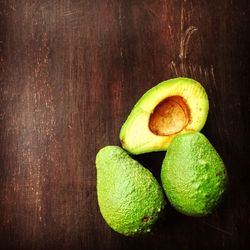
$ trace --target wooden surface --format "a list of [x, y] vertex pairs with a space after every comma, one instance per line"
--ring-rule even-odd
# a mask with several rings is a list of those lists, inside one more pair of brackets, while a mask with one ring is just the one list
[[[0, 231], [0, 249], [250, 249], [250, 201], [249, 128], [250, 124], [249, 111], [250, 94], [249, 43], [250, 4], [248, 0], [227, 0], [223, 1], [195, 0], [186, 1], [176, 0], [143, 1], [129, 0], [0, 0]], [[169, 206], [154, 235], [136, 238], [125, 238], [109, 229], [100, 215], [96, 198], [96, 183], [95, 156], [98, 149], [109, 144], [119, 145], [119, 130], [136, 101], [148, 89], [161, 81], [176, 76], [189, 76], [201, 81], [208, 93], [210, 101], [210, 111], [207, 123], [203, 131], [217, 149], [226, 163], [230, 179], [230, 186], [223, 203], [215, 213], [205, 218], [192, 218], [178, 214]], [[160, 166], [165, 153], [156, 153], [136, 157], [159, 178]]]

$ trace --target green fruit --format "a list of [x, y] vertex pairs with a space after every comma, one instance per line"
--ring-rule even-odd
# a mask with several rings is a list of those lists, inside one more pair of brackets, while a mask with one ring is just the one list
[[219, 202], [226, 188], [227, 178], [226, 170], [222, 160], [212, 145], [203, 134], [196, 132], [192, 132], [182, 135], [176, 136], [173, 140], [169, 148], [166, 156], [163, 162], [161, 174], [161, 178], [164, 190], [171, 204], [180, 212], [187, 215], [196, 216], [202, 216], [211, 213]]
[[116, 146], [106, 146], [98, 152], [96, 157], [97, 179], [97, 194], [100, 210], [103, 217], [109, 226], [114, 230], [125, 235], [133, 235], [150, 232], [153, 225], [159, 217], [159, 216], [165, 205], [163, 190], [158, 183], [149, 170], [146, 169], [133, 159], [122, 149]]
[[155, 151], [162, 151], [167, 149], [173, 137], [177, 134], [182, 134], [191, 131], [200, 131], [206, 122], [209, 106], [208, 97], [203, 87], [195, 80], [187, 78], [177, 78], [163, 82], [152, 88], [143, 95], [136, 104], [121, 129], [120, 134], [120, 138], [123, 148], [133, 154], [137, 154]]

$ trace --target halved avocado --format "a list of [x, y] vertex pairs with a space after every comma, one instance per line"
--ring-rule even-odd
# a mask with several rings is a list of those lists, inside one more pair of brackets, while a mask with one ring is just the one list
[[166, 151], [173, 137], [178, 134], [182, 134], [191, 131], [200, 131], [203, 127], [207, 118], [209, 107], [209, 101], [205, 90], [199, 82], [189, 78], [183, 78], [181, 77], [164, 81], [149, 90], [141, 97], [132, 110], [126, 121], [123, 125], [120, 132], [120, 138], [123, 148], [132, 154], [138, 154], [156, 151]]

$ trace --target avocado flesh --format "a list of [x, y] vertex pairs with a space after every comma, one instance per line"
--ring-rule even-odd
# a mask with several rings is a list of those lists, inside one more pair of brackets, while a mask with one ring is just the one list
[[175, 78], [160, 83], [148, 91], [141, 97], [132, 110], [122, 127], [120, 133], [120, 138], [122, 147], [132, 154], [138, 154], [156, 151], [165, 151], [169, 146], [174, 136], [191, 131], [200, 131], [203, 127], [207, 118], [209, 106], [208, 98], [204, 88], [195, 80], [187, 78]]
[[117, 146], [106, 146], [98, 152], [96, 157], [97, 179], [97, 197], [100, 210], [103, 217], [109, 226], [114, 230], [124, 235], [131, 236], [150, 232], [152, 227], [159, 217], [165, 205], [164, 195], [162, 189], [150, 171], [145, 168], [136, 161], [131, 158], [123, 149]]
[[212, 145], [204, 135], [198, 132], [191, 132], [186, 134], [176, 136], [173, 140], [164, 159], [161, 172], [161, 178], [164, 190], [171, 204], [181, 213], [192, 216], [202, 216], [212, 212], [219, 202], [225, 190], [227, 182], [227, 176], [224, 164], [221, 158]]

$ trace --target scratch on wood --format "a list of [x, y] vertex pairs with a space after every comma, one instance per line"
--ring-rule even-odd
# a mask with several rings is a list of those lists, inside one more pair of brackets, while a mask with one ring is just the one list
[[150, 6], [149, 7], [147, 3], [143, 3], [144, 7], [148, 12], [149, 13], [154, 16], [157, 16], [157, 14]]
[[179, 55], [180, 59], [186, 59], [187, 55], [187, 52], [190, 39], [193, 33], [197, 31], [198, 30], [195, 26], [191, 26], [186, 30], [184, 35], [182, 35], [181, 40], [180, 47], [180, 51]]
[[[121, 5], [119, 5], [119, 27], [120, 25], [121, 35], [122, 33], [122, 27], [123, 29], [122, 24], [122, 18]], [[123, 58], [123, 48], [121, 43], [120, 49], [120, 53], [122, 60]]]
[[199, 65], [199, 72], [202, 77], [203, 73], [201, 65]]
[[[216, 85], [214, 70], [212, 65], [205, 67], [201, 65], [193, 65], [191, 62], [187, 61], [188, 53], [188, 49], [192, 35], [197, 31], [198, 31], [198, 28], [193, 25], [189, 25], [189, 26], [186, 30], [185, 27], [185, 22], [191, 23], [190, 22], [190, 15], [189, 17], [190, 12], [185, 13], [185, 0], [183, 0], [181, 4], [180, 15], [180, 41], [179, 56], [179, 60], [175, 61], [176, 60], [172, 60], [169, 65], [170, 68], [172, 73], [176, 76], [191, 76], [192, 78], [199, 79], [203, 82], [206, 83], [212, 82], [212, 84]], [[193, 7], [191, 2], [191, 4], [191, 10]]]
[[180, 66], [180, 71], [183, 76], [186, 75], [187, 75], [187, 70], [186, 63], [183, 61], [181, 61]]
[[65, 12], [64, 11], [63, 16], [69, 16], [74, 15], [79, 13], [79, 10], [70, 10]]
[[193, 79], [195, 74], [196, 68], [196, 66], [191, 64], [189, 66], [189, 71], [192, 77]]
[[178, 65], [179, 69], [179, 71], [178, 73], [176, 65], [174, 61], [173, 62], [172, 60], [169, 66], [173, 74], [174, 73], [176, 76], [179, 72], [182, 75], [186, 75], [189, 73], [187, 72], [192, 73], [192, 67], [191, 65], [187, 65], [186, 62], [187, 54], [191, 36], [197, 31], [198, 31], [198, 28], [192, 25], [190, 26], [184, 31], [185, 15], [183, 3], [182, 3], [181, 7], [180, 28], [180, 42], [179, 55], [180, 61]]
[[218, 231], [231, 236], [234, 234], [232, 233], [227, 231], [221, 228], [208, 223], [204, 221], [202, 221], [200, 222]]
[[[122, 62], [122, 65], [124, 65], [124, 60], [123, 47], [123, 43], [122, 38], [123, 40], [122, 36], [123, 32], [122, 14], [121, 3], [119, 6], [119, 24], [121, 37], [120, 46], [120, 54]], [[121, 84], [123, 84], [124, 80], [124, 72], [122, 69], [121, 80]]]
[[204, 68], [204, 73], [206, 82], [208, 82], [209, 81], [208, 70], [207, 68]]
[[216, 83], [214, 71], [213, 65], [211, 65], [211, 69], [210, 70], [213, 82]]
[[177, 77], [178, 75], [178, 73], [175, 62], [173, 61], [171, 61], [170, 66], [172, 72], [174, 72]]
[[180, 25], [181, 24], [180, 28], [181, 36], [181, 40], [182, 38], [184, 26], [184, 8], [182, 3], [181, 8], [181, 21]]

